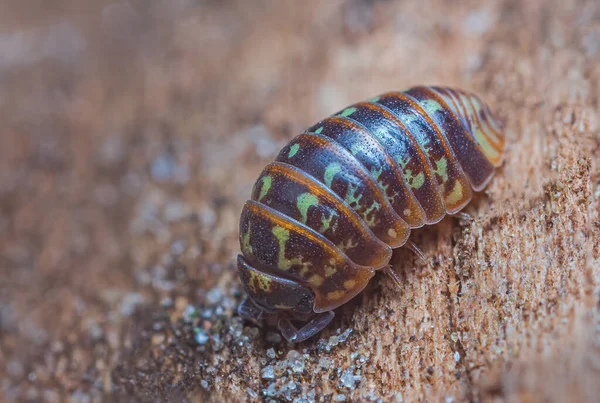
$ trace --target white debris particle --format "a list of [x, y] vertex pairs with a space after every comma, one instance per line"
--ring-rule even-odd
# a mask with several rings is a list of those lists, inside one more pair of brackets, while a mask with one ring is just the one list
[[194, 340], [200, 345], [204, 345], [208, 342], [209, 338], [205, 331], [199, 328], [195, 328], [194, 330], [195, 334]]
[[266, 352], [268, 358], [269, 357], [270, 359], [274, 359], [276, 358], [276, 354], [274, 349], [273, 348], [269, 348]]
[[351, 328], [347, 328], [338, 338], [339, 342], [341, 343], [345, 342], [352, 332], [352, 330]]
[[206, 297], [207, 299], [208, 304], [214, 305], [218, 303], [221, 300], [223, 296], [222, 291], [218, 288], [213, 288], [208, 292]]
[[343, 394], [338, 394], [333, 397], [333, 401], [339, 402], [343, 402], [346, 401], [346, 396]]
[[286, 356], [289, 366], [292, 370], [293, 372], [297, 373], [301, 373], [304, 371], [305, 367], [304, 358], [298, 351], [294, 350], [290, 350]]
[[458, 351], [454, 353], [454, 359], [456, 362], [460, 361], [460, 354]]
[[256, 392], [252, 389], [248, 387], [247, 389], [247, 393], [251, 398], [256, 399], [258, 396]]
[[261, 376], [264, 379], [273, 379], [275, 378], [274, 367], [271, 365], [267, 366], [263, 369]]
[[202, 379], [200, 383], [201, 383], [202, 389], [203, 387], [206, 391], [209, 387], [209, 385], [207, 381], [203, 379]]
[[292, 370], [296, 373], [301, 373], [304, 371], [305, 367], [305, 365], [303, 361], [297, 360], [292, 363]]
[[320, 368], [325, 369], [326, 369], [332, 366], [333, 362], [330, 358], [326, 357], [321, 357], [319, 360], [318, 365]]
[[262, 391], [265, 396], [274, 397], [277, 395], [276, 388], [276, 383], [274, 382], [268, 386], [266, 390]]
[[350, 389], [354, 389], [355, 387], [356, 382], [360, 381], [361, 377], [359, 376], [353, 375], [353, 373], [351, 369], [347, 369], [340, 378], [340, 380], [343, 386]]
[[198, 313], [196, 309], [193, 305], [187, 305], [182, 315], [183, 321], [187, 323], [191, 323], [196, 316], [197, 318]]

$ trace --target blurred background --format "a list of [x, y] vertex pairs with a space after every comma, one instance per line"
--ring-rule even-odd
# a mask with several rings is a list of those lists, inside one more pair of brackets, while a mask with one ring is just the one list
[[[482, 1], [306, 0], [94, 0], [0, 0], [0, 348], [0, 394], [4, 401], [92, 402], [103, 401], [214, 399], [315, 401], [320, 396], [341, 401], [443, 398], [477, 400], [500, 389], [486, 388], [468, 368], [493, 368], [494, 357], [484, 355], [470, 367], [435, 345], [437, 339], [454, 346], [448, 334], [416, 336], [415, 357], [400, 356], [391, 367], [376, 362], [377, 347], [361, 336], [323, 364], [317, 356], [346, 340], [353, 326], [363, 335], [351, 310], [337, 320], [322, 341], [290, 355], [275, 333], [245, 325], [231, 315], [240, 297], [234, 258], [238, 251], [237, 230], [239, 213], [261, 168], [295, 135], [318, 120], [354, 102], [385, 92], [420, 84], [444, 84], [478, 92], [510, 127], [508, 161], [487, 197], [471, 213], [486, 212], [508, 200], [526, 206], [541, 199], [561, 142], [548, 136], [557, 106], [580, 105], [572, 119], [595, 136], [599, 89], [600, 5], [597, 1], [488, 0]], [[359, 310], [364, 316], [388, 303], [375, 289]], [[302, 362], [306, 369], [265, 375], [265, 367]], [[498, 343], [497, 358], [508, 363], [519, 342]], [[337, 359], [351, 356], [369, 364], [335, 364]], [[454, 224], [444, 224], [449, 254]], [[411, 334], [394, 339], [399, 349]], [[444, 240], [426, 231], [421, 239]], [[435, 243], [425, 243], [424, 250], [434, 253]], [[385, 283], [390, 300], [397, 294]], [[439, 359], [452, 369], [440, 371]]]

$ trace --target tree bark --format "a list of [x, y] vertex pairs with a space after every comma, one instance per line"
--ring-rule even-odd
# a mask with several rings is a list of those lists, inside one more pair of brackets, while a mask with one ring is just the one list
[[[0, 387], [7, 401], [30, 398], [112, 400], [269, 401], [597, 401], [600, 391], [600, 313], [600, 166], [600, 3], [594, 0], [398, 1], [228, 1], [174, 6], [96, 3], [94, 12], [49, 13], [42, 21], [27, 14], [27, 5], [3, 5], [13, 20], [0, 48], [21, 31], [26, 51], [47, 57], [0, 59], [2, 135], [1, 166], [2, 333], [0, 355], [8, 375]], [[284, 144], [306, 127], [356, 101], [419, 84], [447, 85], [473, 91], [489, 103], [506, 128], [507, 144], [504, 161], [489, 186], [466, 207], [470, 222], [448, 217], [438, 224], [416, 230], [411, 237], [428, 259], [427, 266], [405, 250], [394, 251], [393, 263], [402, 285], [378, 274], [364, 292], [338, 311], [334, 322], [316, 338], [295, 346], [284, 343], [269, 324], [244, 323], [234, 314], [241, 290], [234, 263], [238, 250], [238, 217], [258, 174]]]

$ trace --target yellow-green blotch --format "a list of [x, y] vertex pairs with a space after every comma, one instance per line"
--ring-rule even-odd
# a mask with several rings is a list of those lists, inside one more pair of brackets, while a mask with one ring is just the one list
[[250, 244], [250, 227], [248, 227], [247, 231], [244, 233], [242, 235], [241, 245], [243, 254], [252, 254], [252, 247]]
[[285, 255], [286, 244], [289, 239], [289, 230], [279, 226], [275, 226], [272, 230], [273, 235], [275, 236], [278, 242], [279, 246], [278, 262], [277, 266], [279, 269], [287, 271], [294, 265], [300, 265], [304, 266], [303, 269], [311, 265], [311, 262], [304, 262], [302, 256], [296, 257], [291, 259], [287, 259]]
[[260, 202], [267, 194], [271, 187], [272, 183], [272, 177], [270, 176], [265, 176], [261, 179], [262, 183], [261, 190], [258, 200]]
[[334, 225], [332, 229], [331, 224], [331, 223], [333, 219], [337, 214], [334, 210], [330, 210], [330, 215], [329, 217], [325, 217], [325, 215], [322, 216], [321, 221], [322, 224], [318, 232], [323, 233], [331, 228], [333, 232], [337, 226], [337, 221]]
[[425, 177], [423, 173], [424, 172], [421, 172], [415, 176], [413, 176], [413, 174], [411, 170], [406, 170], [405, 175], [407, 181], [410, 187], [414, 189], [420, 189], [423, 185], [425, 181]]
[[435, 173], [441, 177], [443, 182], [445, 183], [448, 179], [447, 168], [447, 161], [446, 157], [443, 157], [439, 159], [441, 160], [436, 161], [436, 167], [434, 170]]
[[356, 204], [357, 206], [360, 205], [360, 200], [362, 199], [363, 195], [357, 192], [358, 188], [354, 186], [350, 185], [349, 186], [346, 194], [345, 201], [349, 206], [354, 207], [353, 205]]
[[297, 197], [297, 207], [301, 215], [301, 222], [306, 224], [307, 220], [307, 216], [308, 210], [311, 206], [318, 206], [319, 202], [318, 198], [310, 193], [306, 192], [301, 194]]
[[272, 279], [267, 276], [257, 272], [253, 271], [249, 271], [251, 278], [248, 285], [252, 288], [252, 290], [256, 292], [256, 283], [259, 289], [266, 292], [270, 292], [272, 284]]
[[332, 182], [336, 174], [340, 172], [341, 170], [341, 165], [338, 163], [330, 163], [325, 170], [324, 175], [324, 179], [325, 185], [329, 188], [331, 188]]
[[425, 100], [419, 101], [424, 110], [425, 109], [428, 113], [433, 114], [438, 111], [443, 111], [443, 108], [441, 104], [436, 101], [432, 99], [429, 99]]
[[357, 109], [353, 107], [349, 107], [349, 108], [344, 109], [339, 115], [343, 117], [347, 117], [353, 114]]
[[463, 196], [463, 192], [462, 185], [458, 180], [450, 194], [446, 197], [446, 204], [448, 205], [452, 205], [456, 203], [461, 200]]
[[291, 146], [288, 154], [288, 158], [292, 158], [298, 151], [300, 149], [300, 145], [297, 143]]
[[[373, 201], [372, 205], [368, 208], [365, 210], [364, 217], [368, 217], [373, 210], [378, 210], [381, 206], [377, 201]], [[376, 217], [376, 215], [374, 215], [369, 219], [364, 220], [366, 221], [366, 222], [369, 227], [373, 227], [377, 222]]]
[[411, 157], [409, 157], [405, 160], [402, 155], [396, 155], [395, 157], [394, 155], [394, 159], [402, 168], [403, 169], [407, 166], [411, 159]]

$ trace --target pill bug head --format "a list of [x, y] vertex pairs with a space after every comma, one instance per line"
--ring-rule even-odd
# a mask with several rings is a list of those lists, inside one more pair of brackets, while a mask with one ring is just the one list
[[[270, 314], [280, 315], [284, 314], [291, 317], [301, 317], [311, 313], [313, 309], [314, 295], [311, 289], [291, 280], [276, 276], [263, 270], [258, 269], [249, 264], [243, 256], [239, 255], [237, 261], [239, 276], [247, 296], [250, 301], [260, 312]], [[240, 311], [240, 315], [248, 317], [244, 312]], [[242, 310], [245, 308], [241, 306]]]

